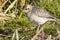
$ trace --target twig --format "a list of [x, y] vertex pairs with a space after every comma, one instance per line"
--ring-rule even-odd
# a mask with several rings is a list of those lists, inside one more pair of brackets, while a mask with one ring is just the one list
[[18, 31], [16, 28], [16, 39], [19, 40]]
[[46, 40], [52, 40], [51, 37], [51, 36], [50, 34]]
[[33, 37], [31, 40], [35, 40], [40, 33], [43, 29], [43, 26]]
[[0, 36], [5, 37], [10, 37], [12, 36], [8, 36], [6, 35], [0, 34]]
[[20, 5], [22, 9], [23, 8], [25, 4], [25, 1], [27, 0], [21, 0], [21, 1]]
[[3, 8], [4, 6], [7, 2], [9, 0], [6, 0], [2, 5]]
[[8, 16], [8, 14], [4, 14], [2, 11], [0, 14], [0, 16]]
[[12, 18], [6, 17], [1, 16], [0, 19], [0, 21], [4, 20], [8, 20], [12, 21]]
[[14, 31], [12, 38], [12, 40], [14, 40], [15, 34], [15, 33]]
[[26, 37], [22, 37], [21, 40], [22, 40]]
[[32, 29], [25, 29], [27, 28], [23, 29], [19, 28], [16, 30], [21, 31], [21, 29], [24, 33], [25, 32], [31, 31], [37, 28], [35, 27], [30, 28]]
[[4, 13], [5, 13], [12, 8], [13, 8], [14, 4], [18, 1], [16, 0], [12, 3], [11, 4], [6, 10]]
[[59, 39], [60, 40], [60, 32], [58, 28], [57, 30], [57, 34], [58, 34], [56, 38], [57, 39]]
[[42, 33], [42, 40], [44, 40], [44, 28], [41, 33]]

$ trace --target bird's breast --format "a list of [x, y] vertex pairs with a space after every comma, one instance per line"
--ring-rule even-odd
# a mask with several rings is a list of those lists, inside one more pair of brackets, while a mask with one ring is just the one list
[[33, 15], [29, 15], [28, 17], [30, 21], [35, 22], [39, 24], [43, 24], [49, 20], [46, 18], [41, 17], [31, 14]]

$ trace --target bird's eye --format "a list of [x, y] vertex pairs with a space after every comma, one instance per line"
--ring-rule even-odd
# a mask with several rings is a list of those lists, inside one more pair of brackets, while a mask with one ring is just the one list
[[29, 8], [28, 7], [28, 9], [29, 9]]
[[26, 8], [25, 10], [27, 10]]
[[29, 8], [24, 9], [27, 10], [29, 10]]

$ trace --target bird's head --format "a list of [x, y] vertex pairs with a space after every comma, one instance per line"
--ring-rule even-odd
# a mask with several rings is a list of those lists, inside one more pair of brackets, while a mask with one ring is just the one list
[[23, 12], [26, 13], [32, 12], [31, 11], [33, 7], [32, 5], [26, 5], [24, 8]]

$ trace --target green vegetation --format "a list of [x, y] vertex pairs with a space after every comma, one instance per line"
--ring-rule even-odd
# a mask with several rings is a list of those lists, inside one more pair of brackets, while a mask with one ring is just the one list
[[[0, 40], [11, 40], [13, 32], [11, 31], [20, 28], [20, 30], [19, 30], [19, 38], [21, 40], [23, 38], [23, 40], [28, 40], [31, 39], [33, 37], [33, 35], [35, 35], [36, 32], [36, 28], [32, 30], [30, 30], [31, 28], [35, 27], [36, 25], [28, 20], [28, 18], [26, 17], [26, 15], [22, 12], [21, 8], [22, 9], [20, 4], [21, 4], [21, 1], [20, 0], [18, 0], [18, 2], [16, 2], [16, 4], [14, 5], [14, 7], [9, 10], [9, 11], [8, 10], [6, 14], [10, 15], [8, 17], [12, 18], [13, 20], [12, 21], [6, 21], [5, 19], [4, 21], [0, 21], [0, 30], [2, 29], [2, 30], [4, 30], [4, 32], [7, 32], [8, 34], [7, 36], [11, 36], [10, 38], [7, 38], [7, 37], [0, 37]], [[26, 3], [25, 5], [27, 4], [32, 3], [32, 5], [35, 5], [40, 7], [42, 7], [52, 14], [50, 14], [56, 17], [57, 22], [60, 22], [60, 0], [25, 0]], [[57, 35], [57, 29], [59, 29], [60, 30], [60, 25], [57, 24], [57, 23], [54, 22], [47, 22], [44, 25], [41, 26], [45, 26], [45, 28], [44, 31], [46, 35], [52, 35], [54, 37]], [[14, 0], [10, 0], [3, 6], [3, 12], [5, 12], [6, 10], [9, 7], [9, 5], [11, 5], [12, 2], [14, 2]], [[25, 31], [25, 30], [28, 30], [28, 31]], [[2, 34], [5, 34], [2, 32]], [[23, 14], [21, 15], [21, 13]], [[13, 14], [11, 15], [11, 14]], [[11, 2], [11, 3], [10, 3]], [[28, 30], [29, 29], [29, 30]], [[24, 38], [23, 37], [24, 37]], [[15, 40], [16, 40], [16, 39]]]

